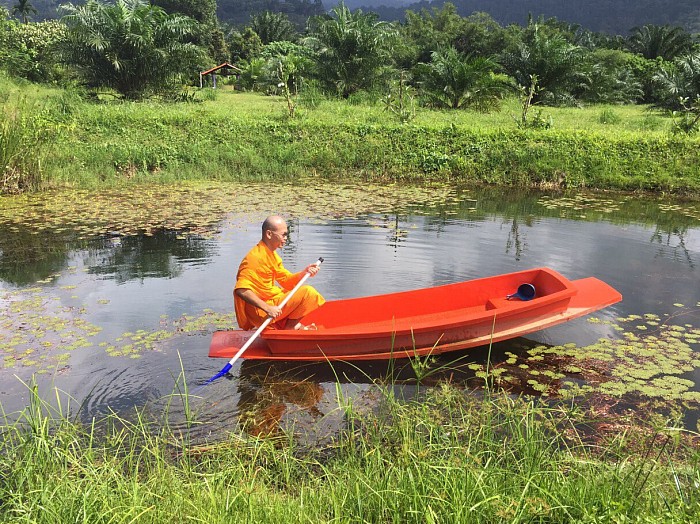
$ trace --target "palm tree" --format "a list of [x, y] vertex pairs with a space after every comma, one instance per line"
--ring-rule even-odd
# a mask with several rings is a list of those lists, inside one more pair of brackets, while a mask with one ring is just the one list
[[672, 65], [665, 67], [654, 76], [654, 81], [659, 88], [660, 100], [657, 105], [663, 108], [673, 110], [681, 110], [687, 102], [691, 103], [700, 98], [700, 51], [674, 60]]
[[358, 9], [352, 13], [342, 2], [332, 10], [332, 16], [314, 16], [310, 21], [311, 35], [303, 42], [316, 51], [316, 64], [318, 77], [328, 88], [345, 98], [356, 91], [371, 87], [377, 79], [379, 70], [386, 65], [389, 58], [389, 45], [396, 33], [394, 27], [386, 22], [379, 21], [374, 13], [364, 13]]
[[17, 4], [12, 8], [11, 14], [20, 18], [23, 23], [26, 24], [29, 22], [30, 15], [35, 15], [39, 13], [34, 6], [30, 2], [30, 0], [18, 0]]
[[580, 68], [581, 73], [578, 85], [572, 90], [577, 99], [595, 103], [634, 103], [643, 99], [644, 93], [640, 81], [635, 78], [629, 65], [631, 61], [638, 58], [626, 51], [607, 49], [600, 49], [588, 53]]
[[533, 26], [533, 30], [528, 40], [521, 43], [516, 52], [504, 54], [501, 59], [502, 64], [508, 74], [513, 77], [521, 88], [528, 89], [531, 85], [533, 76], [537, 78], [539, 88], [534, 97], [533, 104], [545, 98], [559, 100], [571, 97], [571, 89], [580, 82], [580, 64], [584, 54], [584, 50], [578, 46], [570, 43], [560, 34], [556, 33], [546, 35], [539, 31], [537, 26]]
[[161, 91], [171, 85], [177, 78], [195, 67], [201, 50], [185, 40], [191, 33], [195, 23], [192, 19], [179, 15], [168, 15], [162, 8], [148, 4], [143, 0], [117, 0], [114, 5], [104, 4], [96, 0], [89, 0], [84, 5], [76, 6], [69, 4], [63, 7], [70, 13], [63, 18], [69, 30], [67, 44], [64, 51], [67, 62], [75, 66], [89, 87], [106, 87], [114, 89], [127, 98], [139, 98], [149, 93]]
[[648, 24], [640, 27], [636, 27], [631, 30], [632, 33], [628, 41], [628, 47], [634, 53], [639, 54], [648, 59], [654, 59], [659, 57], [669, 61], [679, 56], [689, 53], [693, 48], [694, 44], [692, 36], [681, 27], [674, 27], [666, 25], [661, 26]]
[[276, 13], [269, 11], [265, 11], [259, 14], [251, 16], [250, 26], [253, 30], [260, 38], [263, 44], [267, 45], [272, 42], [285, 41], [294, 41], [296, 34], [294, 27], [286, 14], [282, 13]]
[[481, 57], [471, 57], [460, 54], [453, 47], [446, 50], [433, 52], [431, 62], [426, 64], [420, 64], [418, 70], [422, 92], [432, 106], [455, 109], [470, 107], [482, 110], [486, 110], [496, 105], [512, 87], [507, 81], [504, 75], [497, 75], [493, 72], [499, 67], [494, 61]]

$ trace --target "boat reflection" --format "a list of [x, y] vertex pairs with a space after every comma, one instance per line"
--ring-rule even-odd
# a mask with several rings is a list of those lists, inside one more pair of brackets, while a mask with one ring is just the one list
[[[517, 338], [505, 342], [431, 357], [390, 361], [376, 361], [309, 363], [255, 360], [244, 360], [241, 365], [237, 382], [238, 414], [241, 427], [249, 434], [255, 436], [277, 436], [290, 429], [297, 435], [306, 435], [316, 443], [335, 434], [345, 426], [346, 419], [344, 410], [346, 399], [352, 398], [352, 409], [359, 412], [376, 409], [387, 394], [400, 401], [410, 401], [447, 382], [461, 389], [477, 392], [485, 385], [483, 371], [488, 363], [490, 369], [508, 368], [507, 376], [513, 378], [504, 386], [511, 393], [540, 394], [528, 381], [530, 377], [522, 370], [514, 372], [507, 362], [512, 353], [522, 354], [542, 344], [525, 338]], [[555, 393], [560, 381], [553, 381], [548, 387], [548, 393]]]

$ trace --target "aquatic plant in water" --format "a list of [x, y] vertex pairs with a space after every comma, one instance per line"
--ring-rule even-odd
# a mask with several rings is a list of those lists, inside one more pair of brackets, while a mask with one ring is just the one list
[[92, 339], [103, 329], [84, 320], [84, 308], [62, 305], [58, 297], [47, 294], [43, 287], [34, 287], [29, 289], [0, 292], [3, 305], [2, 318], [0, 322], [0, 356], [2, 356], [2, 368], [13, 368], [19, 366], [30, 367], [38, 373], [45, 373], [50, 369], [62, 369], [66, 364], [72, 350], [93, 346]]
[[184, 314], [174, 320], [162, 315], [158, 326], [149, 329], [140, 329], [134, 332], [126, 332], [113, 339], [102, 336], [103, 327], [87, 321], [86, 317], [97, 308], [109, 307], [110, 300], [98, 297], [93, 304], [87, 304], [74, 294], [77, 286], [73, 285], [56, 286], [55, 282], [61, 277], [78, 274], [77, 268], [70, 268], [62, 274], [53, 274], [29, 288], [0, 291], [0, 356], [2, 369], [28, 368], [33, 372], [43, 374], [53, 371], [61, 372], [67, 369], [71, 352], [78, 349], [101, 349], [111, 356], [139, 358], [144, 351], [163, 351], [168, 340], [196, 333], [209, 333], [214, 330], [228, 328], [234, 325], [233, 312], [217, 313], [209, 309], [197, 314]]
[[[700, 368], [700, 330], [689, 324], [677, 325], [654, 314], [621, 317], [614, 322], [590, 317], [589, 322], [610, 324], [613, 329], [622, 333], [620, 338], [602, 338], [593, 344], [579, 347], [574, 344], [555, 346], [538, 346], [521, 353], [507, 352], [507, 359], [496, 365], [493, 376], [496, 383], [506, 388], [566, 399], [582, 395], [604, 395], [614, 397], [624, 396], [670, 400], [697, 405], [700, 401], [700, 393], [693, 390], [695, 383], [683, 376]], [[475, 363], [472, 368], [483, 376], [486, 370]]]
[[79, 238], [90, 238], [107, 235], [150, 235], [162, 230], [172, 230], [187, 234], [211, 235], [217, 231], [223, 219], [241, 227], [257, 222], [258, 217], [268, 213], [270, 202], [275, 202], [277, 213], [293, 217], [313, 217], [319, 221], [342, 218], [354, 218], [364, 214], [407, 212], [420, 213], [422, 209], [458, 203], [463, 199], [463, 191], [446, 184], [430, 184], [423, 186], [356, 184], [349, 185], [317, 184], [312, 178], [299, 185], [284, 184], [186, 183], [176, 186], [140, 186], [136, 188], [95, 191], [78, 190], [7, 197], [0, 198], [0, 229], [12, 232], [20, 229], [64, 235], [67, 231]]
[[[538, 204], [548, 210], [557, 212], [561, 218], [578, 219], [605, 218], [610, 219], [613, 215], [630, 216], [638, 216], [639, 212], [631, 208], [639, 204], [638, 199], [618, 195], [613, 198], [596, 194], [579, 193], [572, 195], [553, 196], [543, 195], [538, 200]], [[648, 205], [656, 207], [656, 214], [669, 217], [683, 217], [692, 222], [700, 222], [700, 205], [694, 202], [679, 203], [673, 202], [655, 201]]]

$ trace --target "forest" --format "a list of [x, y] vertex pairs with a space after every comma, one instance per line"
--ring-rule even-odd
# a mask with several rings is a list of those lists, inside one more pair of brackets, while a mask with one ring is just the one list
[[[349, 9], [342, 3], [327, 14], [309, 16], [303, 30], [284, 13], [268, 11], [252, 15], [244, 26], [230, 26], [219, 21], [215, 0], [156, 0], [150, 4], [140, 0], [118, 0], [114, 3], [91, 0], [82, 5], [65, 4], [61, 20], [32, 22], [35, 12], [30, 0], [19, 0], [10, 11], [0, 12], [0, 68], [8, 78], [63, 88], [70, 97], [97, 102], [109, 100], [176, 102], [195, 102], [207, 93], [198, 91], [201, 72], [222, 63], [231, 64], [219, 76], [219, 87], [280, 97], [284, 101], [288, 120], [294, 119], [300, 106], [315, 107], [324, 99], [383, 106], [388, 116], [403, 124], [412, 122], [418, 111], [467, 111], [477, 114], [498, 113], [505, 103], [518, 105], [515, 122], [521, 130], [547, 130], [553, 126], [546, 107], [579, 108], [598, 104], [638, 106], [654, 110], [670, 118], [672, 134], [689, 137], [700, 129], [700, 44], [697, 36], [679, 26], [644, 24], [624, 36], [591, 31], [557, 18], [533, 17], [524, 24], [503, 25], [485, 12], [462, 17], [454, 3], [437, 8], [407, 12], [405, 22], [381, 21], [376, 13]], [[40, 116], [34, 121], [18, 118], [16, 104], [5, 105], [5, 141], [14, 135], [11, 127], [43, 125]], [[23, 168], [9, 147], [3, 147], [5, 177], [16, 181], [22, 171], [33, 172], [31, 162]], [[28, 182], [12, 182], [16, 187], [33, 185]], [[29, 144], [33, 143], [32, 132], [25, 132]]]
[[[112, 89], [119, 96], [133, 99], [175, 91], [196, 82], [198, 72], [225, 62], [236, 65], [235, 88], [296, 96], [304, 91], [345, 98], [361, 91], [385, 95], [396, 82], [407, 88], [403, 93], [426, 107], [487, 110], [509, 95], [528, 93], [531, 104], [574, 105], [585, 103], [645, 103], [676, 111], [691, 110], [700, 93], [700, 46], [698, 36], [679, 26], [646, 24], [633, 28], [628, 37], [595, 31], [556, 17], [530, 17], [525, 24], [503, 24], [485, 12], [462, 16], [455, 4], [447, 3], [441, 7], [407, 12], [404, 22], [383, 22], [375, 12], [353, 11], [341, 3], [328, 14], [312, 14], [301, 27], [287, 13], [268, 10], [250, 15], [246, 24], [237, 27], [220, 21], [216, 0], [155, 0], [151, 4], [138, 0], [117, 0], [116, 4], [93, 0], [81, 5], [63, 4], [61, 20], [33, 22], [38, 12], [30, 0], [17, 0], [10, 10], [0, 11], [0, 68], [13, 77], [61, 85], [79, 85], [89, 89]], [[320, 4], [300, 2], [294, 5], [307, 6], [312, 13]]]

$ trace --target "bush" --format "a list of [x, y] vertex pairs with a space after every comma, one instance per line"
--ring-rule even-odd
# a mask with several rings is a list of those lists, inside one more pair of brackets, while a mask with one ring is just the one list
[[682, 111], [686, 109], [684, 101], [693, 101], [700, 96], [700, 51], [694, 54], [688, 55], [675, 60], [672, 64], [667, 64], [653, 77], [659, 89], [659, 99], [657, 106], [669, 110]]

